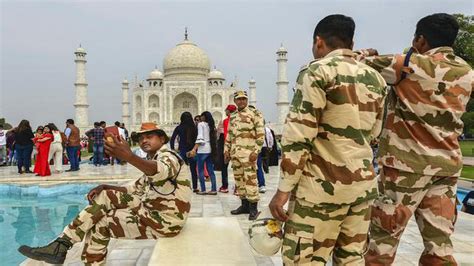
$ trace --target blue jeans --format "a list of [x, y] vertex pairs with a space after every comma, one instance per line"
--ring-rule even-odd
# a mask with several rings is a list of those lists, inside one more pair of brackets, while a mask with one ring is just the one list
[[262, 164], [262, 153], [261, 151], [258, 155], [257, 164], [257, 172], [258, 186], [260, 187], [265, 186], [265, 179]]
[[186, 152], [188, 152], [184, 150], [180, 150], [180, 155], [183, 160], [189, 164], [192, 180], [192, 186], [193, 190], [197, 189], [197, 181], [198, 179], [196, 169], [196, 159], [194, 158], [187, 158], [186, 156]]
[[204, 163], [206, 164], [207, 170], [211, 180], [211, 191], [217, 191], [216, 184], [216, 177], [214, 171], [214, 166], [209, 152], [205, 154], [197, 154], [197, 161], [199, 177], [201, 192], [205, 192], [206, 190], [205, 180], [204, 175]]
[[79, 161], [78, 152], [80, 148], [80, 146], [68, 146], [70, 147], [66, 147], [67, 155], [70, 162], [70, 170], [79, 170]]
[[17, 157], [17, 165], [19, 173], [21, 171], [23, 166], [25, 167], [25, 171], [30, 171], [31, 163], [31, 156], [33, 149], [33, 144], [26, 145], [22, 145], [16, 144], [15, 146]]
[[8, 161], [9, 163], [13, 163], [17, 161], [17, 154], [15, 149], [11, 149], [8, 156], [9, 156]]
[[104, 144], [98, 144], [94, 143], [93, 146], [93, 155], [94, 153], [93, 161], [94, 165], [101, 165], [103, 164], [104, 148]]

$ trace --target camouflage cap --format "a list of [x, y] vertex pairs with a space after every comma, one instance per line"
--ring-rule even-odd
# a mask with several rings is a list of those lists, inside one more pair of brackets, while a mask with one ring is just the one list
[[248, 100], [248, 96], [246, 91], [236, 91], [234, 94], [234, 99], [243, 98], [247, 98]]

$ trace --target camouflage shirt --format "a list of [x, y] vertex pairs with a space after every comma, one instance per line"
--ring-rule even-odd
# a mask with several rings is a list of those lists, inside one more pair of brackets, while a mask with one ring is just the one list
[[384, 98], [386, 94], [386, 85], [381, 75], [371, 68], [355, 60], [353, 52], [347, 49], [339, 49], [333, 51], [320, 60], [314, 61], [300, 71], [297, 81], [296, 89], [284, 129], [282, 139], [282, 153], [280, 191], [287, 192], [295, 190], [297, 197], [316, 204], [352, 204], [375, 198], [377, 194], [374, 170], [372, 164], [373, 154], [369, 143], [371, 139], [379, 135], [382, 125]]
[[[128, 193], [138, 195], [142, 200], [142, 204], [144, 208], [137, 208], [140, 218], [140, 222], [149, 226], [160, 232], [163, 236], [173, 236], [179, 233], [185, 223], [190, 210], [190, 204], [192, 192], [189, 180], [183, 170], [176, 178], [178, 172], [182, 166], [183, 162], [176, 153], [164, 145], [156, 154], [153, 159], [157, 164], [157, 174], [153, 176], [148, 176], [144, 175], [138, 179], [132, 184], [126, 187]], [[173, 193], [174, 186], [170, 179], [176, 181], [177, 187]], [[150, 186], [150, 182], [156, 190], [156, 191]]]
[[230, 119], [227, 137], [226, 136], [224, 151], [230, 153], [231, 157], [248, 158], [252, 152], [259, 153], [263, 145], [265, 136], [263, 117], [260, 111], [254, 108], [247, 107], [236, 111], [231, 114]]
[[[422, 54], [411, 54], [408, 66], [404, 66], [405, 55], [392, 55], [369, 57], [362, 61], [380, 72], [388, 83], [394, 85], [387, 102], [388, 108], [386, 121], [381, 137], [378, 155], [383, 165], [408, 172], [426, 175], [451, 176], [459, 176], [462, 168], [462, 156], [458, 140], [459, 135], [462, 134], [463, 124], [461, 118], [471, 94], [473, 86], [473, 72], [471, 67], [462, 59], [454, 55], [452, 47], [439, 47]], [[406, 73], [406, 78], [401, 80], [402, 71]], [[365, 51], [361, 51], [362, 57]]]

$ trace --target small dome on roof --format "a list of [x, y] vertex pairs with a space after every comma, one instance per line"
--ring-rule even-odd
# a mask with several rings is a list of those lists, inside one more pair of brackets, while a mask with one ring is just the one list
[[286, 53], [287, 51], [287, 50], [285, 47], [284, 48], [282, 43], [280, 47], [277, 51], [277, 53], [282, 53], [282, 52]]
[[86, 53], [85, 49], [80, 46], [76, 49], [75, 53]]
[[163, 75], [161, 71], [159, 71], [156, 67], [154, 70], [150, 72], [148, 79], [148, 80], [152, 80], [163, 79]]
[[223, 73], [220, 71], [216, 69], [216, 67], [214, 67], [214, 69], [211, 71], [209, 73], [208, 79], [219, 79], [223, 80], [224, 78]]

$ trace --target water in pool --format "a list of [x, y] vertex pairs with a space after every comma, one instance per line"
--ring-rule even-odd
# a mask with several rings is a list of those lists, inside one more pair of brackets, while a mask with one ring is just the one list
[[27, 258], [17, 252], [17, 248], [21, 245], [37, 246], [46, 244], [55, 238], [63, 229], [78, 213], [86, 204], [85, 195], [95, 184], [89, 184], [77, 185], [72, 184], [68, 185], [63, 185], [46, 188], [39, 188], [36, 186], [24, 187], [0, 185], [0, 251], [0, 257], [1, 265], [17, 265]]

